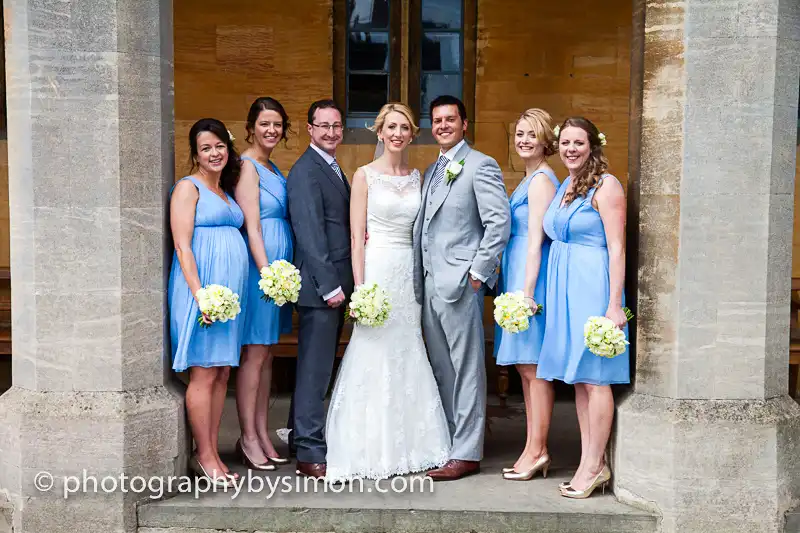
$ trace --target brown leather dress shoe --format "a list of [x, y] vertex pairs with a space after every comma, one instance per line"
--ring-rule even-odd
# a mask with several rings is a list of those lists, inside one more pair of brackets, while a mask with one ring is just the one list
[[314, 478], [324, 478], [326, 475], [326, 464], [322, 463], [307, 463], [299, 461], [296, 464], [296, 474]]
[[426, 475], [435, 481], [443, 481], [454, 480], [471, 475], [476, 474], [480, 472], [480, 462], [476, 461], [456, 460], [450, 460], [440, 468], [428, 471]]

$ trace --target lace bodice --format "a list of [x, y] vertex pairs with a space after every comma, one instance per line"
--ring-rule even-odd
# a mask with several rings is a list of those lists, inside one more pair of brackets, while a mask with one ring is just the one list
[[408, 176], [391, 176], [379, 173], [365, 165], [364, 170], [368, 187], [367, 230], [369, 236], [368, 247], [398, 246], [411, 246], [412, 242], [413, 225], [421, 204], [420, 181], [420, 173], [415, 168]]
[[421, 204], [420, 174], [416, 169], [407, 176], [387, 176], [363, 166], [368, 187], [367, 226], [369, 237], [365, 250], [364, 283], [376, 283], [387, 292], [391, 308], [388, 319], [383, 327], [355, 326], [338, 373], [329, 409], [325, 434], [328, 446], [326, 480], [335, 481], [366, 477], [376, 479], [426, 470], [444, 464], [449, 457], [450, 437], [446, 416], [424, 344], [421, 327], [421, 306], [416, 302], [413, 285], [414, 259], [412, 245], [413, 225]]

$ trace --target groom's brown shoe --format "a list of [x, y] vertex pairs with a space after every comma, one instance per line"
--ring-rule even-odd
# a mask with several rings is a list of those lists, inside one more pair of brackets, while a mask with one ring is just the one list
[[476, 461], [456, 460], [450, 460], [440, 468], [429, 471], [425, 474], [434, 481], [443, 481], [454, 480], [471, 475], [476, 474], [480, 472], [480, 462]]
[[297, 461], [296, 466], [296, 474], [313, 478], [324, 478], [326, 475], [326, 464], [322, 463], [308, 463]]

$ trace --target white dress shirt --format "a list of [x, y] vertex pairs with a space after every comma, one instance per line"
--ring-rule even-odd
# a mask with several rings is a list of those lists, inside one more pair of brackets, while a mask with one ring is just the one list
[[[311, 142], [310, 147], [313, 149], [323, 158], [328, 165], [332, 165], [335, 160], [335, 158], [328, 153], [321, 149], [317, 146]], [[327, 301], [342, 292], [341, 285], [333, 291], [323, 296], [323, 300]]]
[[[441, 154], [451, 162], [453, 161], [455, 157], [458, 152], [467, 141], [463, 138], [459, 143], [446, 152]], [[470, 275], [475, 279], [485, 282], [486, 278], [477, 273], [470, 269]]]
[[[325, 161], [333, 170], [333, 165], [335, 158], [314, 144], [312, 142], [310, 145]], [[338, 175], [334, 169], [334, 173]], [[341, 177], [340, 175], [340, 179], [344, 179]]]
[[463, 138], [459, 143], [446, 152], [441, 154], [445, 156], [448, 160], [452, 162], [458, 152], [467, 141]]

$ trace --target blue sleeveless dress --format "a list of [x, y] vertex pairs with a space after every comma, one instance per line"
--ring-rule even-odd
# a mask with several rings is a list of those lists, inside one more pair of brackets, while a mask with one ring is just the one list
[[[288, 222], [286, 180], [277, 167], [270, 162], [271, 170], [247, 155], [241, 157], [253, 163], [259, 176], [261, 231], [268, 263], [281, 259], [291, 262], [293, 258], [293, 244], [291, 228]], [[288, 303], [281, 307], [261, 299], [263, 293], [259, 287], [260, 273], [250, 253], [247, 307], [244, 319], [244, 328], [242, 344], [272, 345], [277, 343], [281, 333], [290, 332], [292, 327], [292, 305]], [[247, 244], [246, 227], [241, 228]]]
[[[528, 218], [529, 214], [528, 187], [531, 179], [538, 174], [545, 173], [558, 191], [560, 183], [554, 173], [548, 170], [540, 170], [523, 180], [510, 197], [511, 219], [511, 235], [501, 261], [501, 273], [498, 287], [499, 293], [521, 291], [524, 287], [528, 248]], [[496, 364], [502, 366], [520, 364], [538, 364], [545, 328], [545, 315], [541, 313], [533, 316], [529, 329], [523, 332], [512, 334], [495, 325], [495, 336], [494, 353]], [[547, 308], [545, 292], [550, 239], [545, 235], [542, 245], [540, 269], [534, 293], [535, 302]]]
[[[584, 325], [590, 316], [605, 316], [610, 297], [609, 274], [609, 259], [603, 221], [591, 202], [597, 188], [591, 189], [584, 198], [578, 197], [569, 205], [560, 207], [571, 178], [567, 178], [561, 186], [543, 220], [544, 231], [552, 239], [547, 276], [547, 302], [545, 308], [546, 328], [537, 373], [538, 378], [552, 381], [556, 379], [569, 384], [582, 383], [601, 385], [630, 383], [629, 351], [610, 359], [594, 355], [584, 346]], [[609, 174], [604, 174], [601, 179], [617, 179]], [[628, 336], [627, 324], [622, 331]]]
[[[248, 257], [247, 250], [240, 228], [244, 222], [243, 212], [231, 196], [226, 194], [228, 203], [211, 191], [198, 178], [184, 177], [193, 183], [200, 193], [196, 208], [192, 246], [201, 285], [216, 284], [227, 286], [243, 300], [248, 274]], [[170, 275], [168, 293], [173, 370], [181, 372], [192, 366], [203, 367], [238, 366], [241, 346], [242, 313], [234, 320], [223, 323], [218, 322], [205, 329], [197, 322], [200, 313], [198, 307], [184, 276], [176, 254], [174, 252]]]

